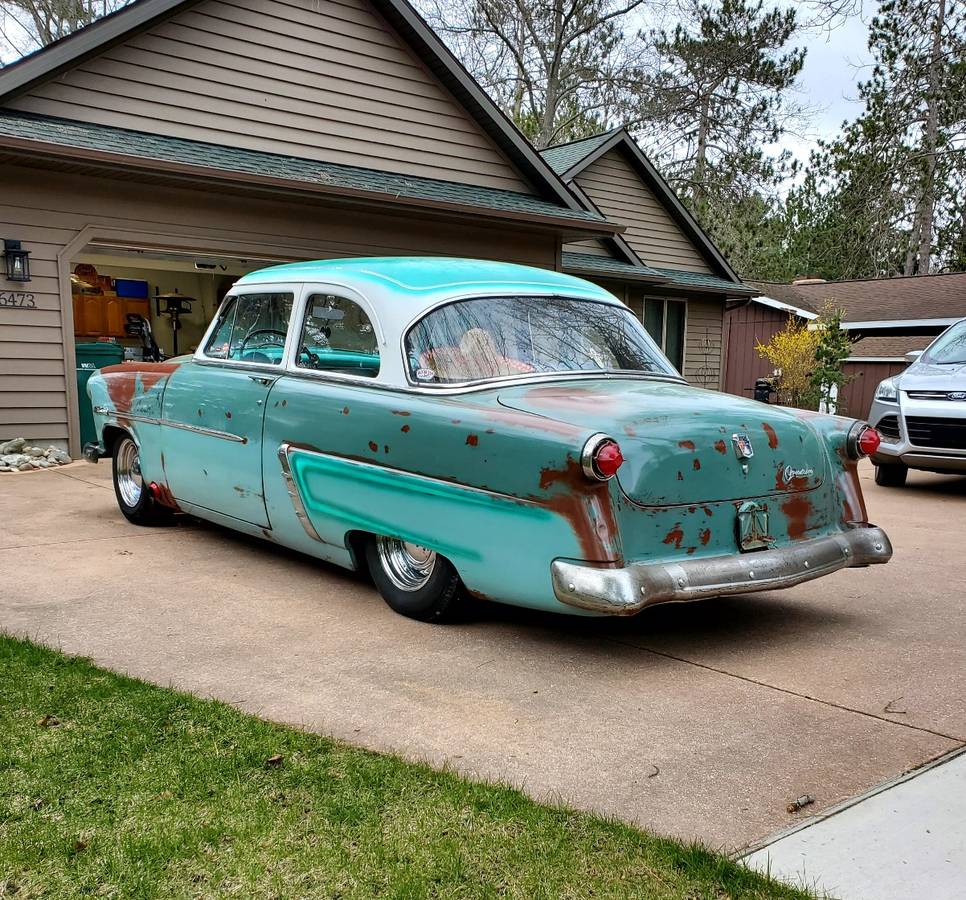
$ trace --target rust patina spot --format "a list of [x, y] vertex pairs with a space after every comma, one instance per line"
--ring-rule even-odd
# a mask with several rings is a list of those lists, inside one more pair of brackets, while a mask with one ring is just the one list
[[681, 448], [693, 451], [695, 448], [695, 443], [690, 440], [683, 440], [678, 442], [678, 446]]
[[152, 482], [150, 486], [153, 495], [155, 499], [160, 505], [176, 510], [180, 511], [180, 508], [166, 483], [160, 483]]
[[663, 540], [662, 543], [666, 545], [673, 545], [676, 549], [680, 549], [684, 536], [680, 521], [673, 526], [673, 527], [666, 535]]
[[389, 445], [384, 445], [384, 453], [388, 454], [390, 452], [390, 448]]
[[479, 442], [479, 437], [475, 434], [469, 434], [466, 438], [465, 444], [473, 447], [477, 446]]
[[348, 406], [344, 406], [342, 410], [342, 414], [347, 416], [350, 412], [350, 408]]
[[231, 411], [226, 411], [225, 414], [226, 419], [229, 419], [229, 421], [232, 417], [232, 415]]
[[779, 442], [777, 434], [772, 426], [768, 423], [763, 423], [762, 426], [767, 436], [769, 449], [775, 449], [779, 446]]
[[727, 446], [724, 441], [719, 439], [714, 445], [714, 449], [718, 452], [723, 455], [727, 455]]
[[399, 416], [409, 416], [412, 414], [408, 411], [398, 410], [392, 410], [392, 415]]
[[697, 471], [701, 469], [701, 464], [699, 459], [695, 458], [693, 461], [692, 465], [694, 470]]
[[787, 529], [789, 537], [794, 540], [802, 538], [807, 530], [809, 517], [813, 508], [811, 501], [806, 496], [796, 496], [786, 499], [779, 508], [786, 517], [788, 525]]
[[369, 441], [368, 445], [370, 450], [374, 452], [378, 452], [378, 444], [374, 441]]
[[683, 481], [684, 479], [683, 473], [679, 470], [677, 473], [677, 480], [679, 481]]
[[707, 517], [711, 517], [713, 515], [713, 511], [710, 507], [706, 506], [703, 506], [702, 509], [704, 513]]
[[402, 433], [407, 433], [410, 431], [410, 427], [408, 424], [404, 424], [400, 429]]
[[708, 527], [699, 532], [699, 539], [701, 544], [706, 546], [709, 542], [711, 537], [711, 531]]
[[585, 559], [592, 561], [611, 561], [620, 557], [618, 528], [613, 511], [608, 486], [603, 483], [591, 483], [587, 478], [579, 462], [568, 457], [565, 467], [559, 469], [548, 467], [541, 470], [539, 484], [541, 490], [546, 491], [557, 485], [563, 490], [548, 497], [534, 498], [547, 508], [564, 517], [573, 530]]
[[283, 408], [287, 406], [287, 399], [283, 399], [281, 402], [281, 405]]

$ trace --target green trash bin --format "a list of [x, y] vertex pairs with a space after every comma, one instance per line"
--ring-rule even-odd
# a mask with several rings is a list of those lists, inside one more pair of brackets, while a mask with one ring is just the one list
[[78, 398], [79, 405], [81, 446], [98, 441], [97, 437], [90, 398], [87, 393], [87, 382], [96, 370], [123, 362], [124, 358], [124, 348], [118, 344], [106, 342], [80, 343], [75, 345]]

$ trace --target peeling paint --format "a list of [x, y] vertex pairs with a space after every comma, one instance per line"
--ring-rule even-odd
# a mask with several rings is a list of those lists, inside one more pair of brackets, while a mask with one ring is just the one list
[[724, 441], [719, 439], [714, 445], [714, 449], [718, 452], [723, 455], [727, 455], [727, 446]]
[[676, 549], [680, 549], [684, 536], [680, 521], [672, 527], [661, 542], [666, 545], [673, 545]]
[[777, 434], [774, 428], [768, 423], [762, 423], [762, 426], [767, 436], [769, 449], [778, 449], [779, 443]]
[[465, 443], [466, 445], [476, 447], [479, 442], [479, 437], [475, 434], [469, 434], [466, 438]]

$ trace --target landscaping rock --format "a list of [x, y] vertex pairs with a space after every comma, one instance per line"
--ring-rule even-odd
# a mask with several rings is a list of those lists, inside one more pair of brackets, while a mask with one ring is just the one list
[[28, 456], [37, 458], [45, 456], [45, 451], [38, 447], [24, 447], [23, 452]]
[[28, 461], [30, 459], [26, 455], [18, 453], [11, 453], [0, 457], [0, 461], [3, 465], [16, 467], [23, 463]]
[[30, 462], [25, 462], [18, 465], [17, 468], [21, 471], [28, 471], [33, 468]]
[[2, 443], [0, 443], [0, 455], [15, 453], [19, 453], [26, 444], [26, 440], [23, 438], [15, 438]]
[[72, 460], [70, 456], [67, 452], [54, 448], [52, 453], [48, 452], [48, 459], [54, 463], [61, 465], [69, 464]]

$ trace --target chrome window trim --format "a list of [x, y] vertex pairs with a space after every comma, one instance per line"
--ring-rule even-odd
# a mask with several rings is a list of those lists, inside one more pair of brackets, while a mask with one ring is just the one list
[[213, 335], [220, 317], [215, 314], [205, 331], [192, 357], [195, 362], [205, 365], [212, 365], [228, 369], [272, 372], [280, 376], [286, 369], [288, 360], [292, 353], [293, 334], [291, 325], [301, 301], [304, 284], [288, 282], [254, 285], [233, 285], [225, 296], [225, 301], [230, 297], [238, 297], [255, 294], [278, 293], [291, 293], [293, 298], [292, 313], [290, 317], [282, 357], [278, 365], [237, 360], [231, 360], [208, 356], [204, 351]]
[[[534, 375], [539, 376], [539, 380], [575, 376], [586, 378], [603, 377], [637, 377], [684, 382], [685, 380], [668, 360], [672, 373], [648, 373], [633, 371], [622, 372], [611, 370], [568, 371], [547, 373], [535, 373], [519, 376], [499, 376], [463, 382], [434, 385], [418, 383], [411, 378], [406, 347], [406, 338], [415, 325], [440, 308], [449, 305], [467, 300], [494, 299], [516, 296], [530, 296], [574, 300], [619, 308], [629, 313], [634, 320], [638, 321], [632, 310], [624, 303], [615, 297], [611, 300], [577, 295], [562, 294], [558, 292], [539, 292], [535, 291], [517, 295], [504, 293], [466, 294], [445, 298], [425, 308], [405, 325], [400, 334], [400, 352], [407, 386], [431, 394], [439, 393], [446, 389], [488, 387], [495, 383], [506, 384], [527, 383]], [[657, 349], [663, 356], [663, 350], [658, 345]]]
[[472, 382], [432, 387], [412, 383], [401, 385], [375, 379], [358, 376], [339, 375], [327, 372], [298, 369], [286, 372], [286, 376], [342, 384], [350, 383], [354, 385], [398, 393], [427, 396], [450, 396], [477, 393], [501, 386], [511, 386], [565, 381], [626, 379], [667, 382], [677, 384], [688, 384], [682, 376], [671, 374], [651, 374], [631, 372], [605, 372], [599, 371], [548, 373], [537, 373], [515, 376], [503, 376]]

